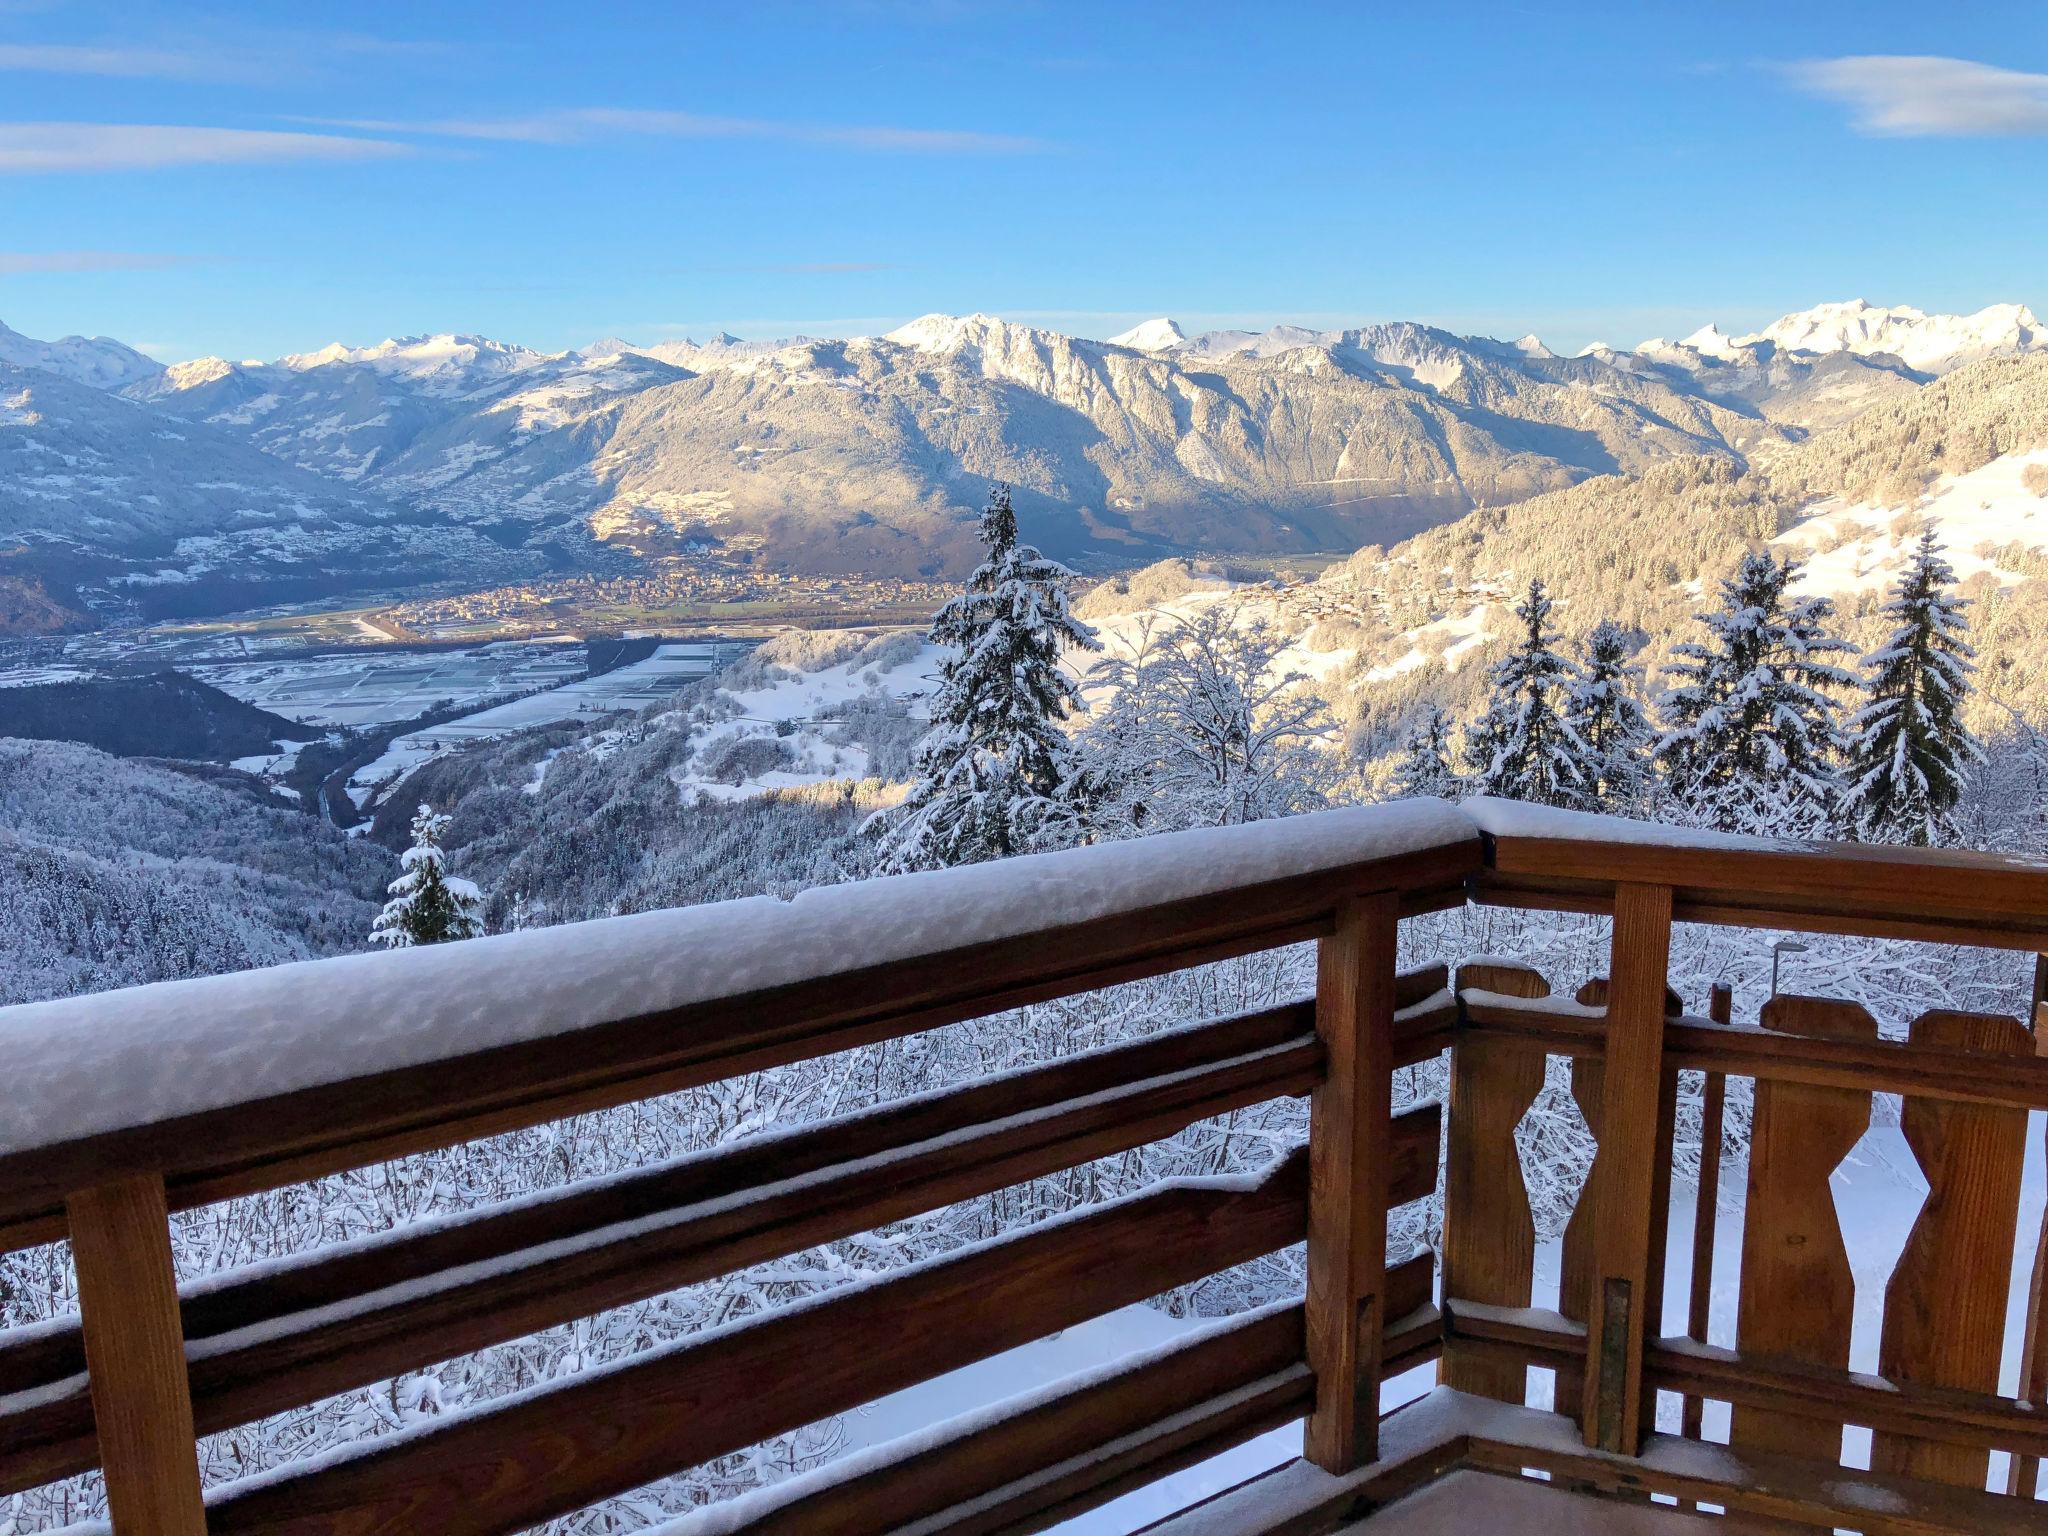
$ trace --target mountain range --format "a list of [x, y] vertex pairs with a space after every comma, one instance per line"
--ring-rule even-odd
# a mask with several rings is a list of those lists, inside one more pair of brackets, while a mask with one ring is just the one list
[[1532, 336], [1508, 343], [1410, 323], [1194, 334], [1163, 317], [1102, 342], [982, 316], [926, 316], [880, 338], [602, 342], [555, 355], [478, 337], [436, 334], [247, 363], [210, 358], [165, 367], [106, 337], [38, 343], [0, 326], [0, 629], [49, 627], [88, 610], [197, 614], [332, 592], [461, 579], [477, 585], [697, 550], [797, 573], [954, 577], [974, 558], [974, 517], [989, 479], [1011, 480], [1029, 537], [1082, 569], [1137, 565], [1172, 553], [1298, 552], [1386, 544], [1468, 513], [1684, 457], [1760, 462], [1975, 359], [2048, 347], [2048, 334], [2021, 305], [1950, 317], [1857, 302], [1791, 314], [1760, 333], [1730, 339], [1711, 326], [1683, 340], [1560, 356]]

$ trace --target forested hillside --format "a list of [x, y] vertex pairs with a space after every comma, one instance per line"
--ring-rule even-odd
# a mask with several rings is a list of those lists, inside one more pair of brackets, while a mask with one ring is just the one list
[[0, 1004], [309, 958], [361, 948], [387, 862], [381, 851], [349, 840], [237, 774], [201, 777], [177, 765], [117, 758], [81, 745], [0, 738], [0, 947]]

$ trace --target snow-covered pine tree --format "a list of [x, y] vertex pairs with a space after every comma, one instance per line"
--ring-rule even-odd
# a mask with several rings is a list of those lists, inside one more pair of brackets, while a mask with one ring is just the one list
[[1455, 800], [1461, 793], [1462, 781], [1452, 764], [1449, 737], [1451, 722], [1449, 715], [1441, 706], [1431, 703], [1405, 737], [1402, 756], [1389, 781], [1390, 793], [1397, 797], [1431, 797]]
[[1680, 810], [1699, 822], [1733, 830], [1795, 835], [1825, 833], [1837, 824], [1841, 808], [1841, 728], [1836, 700], [1827, 690], [1853, 686], [1853, 675], [1823, 658], [1854, 648], [1825, 632], [1834, 607], [1826, 597], [1789, 597], [1803, 563], [1790, 556], [1780, 563], [1767, 549], [1747, 553], [1734, 577], [1721, 582], [1721, 608], [1698, 616], [1710, 631], [1710, 642], [1676, 645], [1665, 672], [1675, 683], [1661, 698], [1662, 733], [1654, 749]]
[[1581, 800], [1585, 808], [1625, 814], [1643, 811], [1649, 777], [1649, 748], [1655, 734], [1641, 700], [1643, 669], [1631, 661], [1636, 648], [1625, 629], [1605, 619], [1587, 636], [1577, 676], [1569, 687], [1564, 713], [1567, 726], [1583, 746], [1584, 785]]
[[1925, 532], [1883, 612], [1897, 624], [1885, 645], [1862, 658], [1868, 700], [1851, 720], [1847, 766], [1848, 818], [1863, 838], [1923, 845], [1952, 841], [1952, 819], [1972, 765], [1983, 761], [1983, 749], [1960, 718], [1959, 708], [1975, 668], [1962, 602], [1949, 592], [1955, 575], [1932, 528]]
[[1562, 713], [1564, 699], [1578, 672], [1574, 664], [1556, 649], [1558, 635], [1548, 627], [1552, 604], [1540, 579], [1536, 579], [1514, 611], [1523, 626], [1523, 638], [1489, 670], [1491, 697], [1486, 711], [1467, 733], [1466, 754], [1472, 773], [1469, 786], [1478, 793], [1552, 805], [1577, 805], [1585, 791], [1584, 748]]
[[412, 823], [413, 844], [401, 855], [401, 874], [386, 888], [390, 897], [371, 927], [370, 940], [395, 948], [473, 938], [483, 934], [483, 895], [475, 883], [445, 874], [442, 845], [450, 818], [422, 803]]
[[898, 815], [876, 823], [887, 828], [878, 866], [897, 871], [947, 866], [1001, 857], [1070, 840], [1077, 822], [1071, 796], [1072, 750], [1060, 723], [1080, 705], [1078, 690], [1059, 664], [1063, 649], [1100, 650], [1093, 629], [1070, 614], [1065, 585], [1069, 571], [1020, 542], [1008, 485], [993, 485], [980, 527], [987, 554], [958, 596], [936, 616], [929, 639], [951, 650], [932, 709], [932, 724], [917, 750], [917, 780]]

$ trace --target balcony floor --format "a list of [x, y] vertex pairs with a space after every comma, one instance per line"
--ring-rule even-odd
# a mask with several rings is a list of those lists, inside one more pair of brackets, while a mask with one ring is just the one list
[[1728, 1530], [1727, 1522], [1665, 1506], [1632, 1504], [1564, 1490], [1541, 1481], [1467, 1470], [1454, 1472], [1343, 1530], [1363, 1536], [1507, 1536], [1521, 1532], [1569, 1533], [1579, 1536], [1697, 1536]]

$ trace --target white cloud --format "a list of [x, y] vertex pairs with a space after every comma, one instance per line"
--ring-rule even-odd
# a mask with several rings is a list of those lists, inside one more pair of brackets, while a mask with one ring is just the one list
[[575, 144], [615, 135], [708, 139], [751, 139], [823, 145], [870, 151], [920, 153], [1033, 153], [1052, 147], [1035, 138], [961, 130], [818, 124], [697, 114], [677, 111], [595, 107], [559, 110], [508, 118], [410, 121], [306, 119], [317, 124], [375, 133], [550, 144]]
[[279, 163], [306, 160], [343, 161], [369, 159], [409, 153], [409, 146], [384, 140], [309, 133], [163, 125], [47, 123], [0, 123], [0, 173], [87, 172], [209, 164]]
[[218, 71], [206, 58], [192, 54], [151, 48], [54, 45], [0, 44], [0, 70], [138, 78], [202, 79], [214, 77]]
[[70, 251], [26, 252], [0, 251], [0, 275], [158, 270], [188, 264], [191, 258], [157, 253], [106, 251]]
[[1934, 56], [1852, 56], [1786, 65], [1787, 74], [1806, 91], [1849, 105], [1857, 131], [1878, 136], [2003, 136], [2048, 134], [2048, 75], [2022, 72], [1965, 60]]

